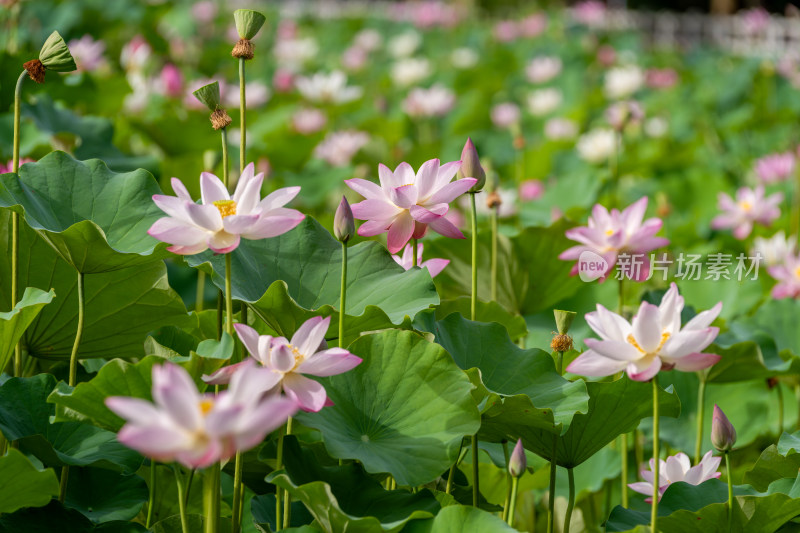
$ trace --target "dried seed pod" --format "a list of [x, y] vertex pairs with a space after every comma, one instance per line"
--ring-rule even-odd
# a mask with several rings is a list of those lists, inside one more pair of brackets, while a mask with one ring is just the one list
[[212, 127], [216, 130], [226, 127], [232, 123], [232, 119], [224, 109], [220, 108], [212, 112], [210, 116]]

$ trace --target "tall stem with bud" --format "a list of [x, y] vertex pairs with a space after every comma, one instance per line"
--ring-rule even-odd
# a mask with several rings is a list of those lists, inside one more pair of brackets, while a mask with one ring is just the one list
[[[554, 314], [558, 333], [553, 339], [551, 343], [551, 347], [557, 354], [557, 360], [556, 369], [559, 375], [563, 375], [563, 354], [572, 348], [572, 339], [568, 334], [569, 329], [577, 313], [570, 311], [554, 310]], [[553, 444], [551, 456], [550, 467], [549, 502], [548, 511], [548, 524], [547, 529], [548, 533], [554, 533], [555, 516], [554, 514], [556, 483], [557, 453], [559, 436], [556, 432], [553, 436]]]

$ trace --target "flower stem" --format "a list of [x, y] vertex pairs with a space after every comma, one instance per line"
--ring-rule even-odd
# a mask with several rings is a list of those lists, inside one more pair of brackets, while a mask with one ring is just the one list
[[491, 219], [492, 242], [491, 249], [491, 276], [490, 283], [491, 293], [490, 291], [492, 301], [497, 301], [497, 277], [498, 255], [498, 208], [492, 208]]
[[[471, 212], [472, 216], [471, 221], [472, 245], [471, 255], [472, 273], [471, 316], [472, 321], [476, 321], [477, 295], [477, 214], [475, 192], [470, 193]], [[473, 505], [478, 508], [479, 492], [478, 444], [477, 433], [471, 437], [473, 472]]]
[[227, 191], [229, 188], [229, 160], [228, 151], [227, 132], [227, 128], [225, 127], [220, 129], [221, 136], [223, 163], [223, 183]]
[[[12, 166], [12, 172], [16, 174], [19, 168], [20, 133], [21, 99], [21, 93], [22, 85], [27, 75], [27, 71], [23, 70], [16, 83], [14, 99], [14, 116], [13, 139]], [[13, 309], [17, 302], [18, 284], [19, 240], [19, 214], [12, 210], [11, 219], [12, 223], [11, 276], [11, 304], [10, 308]], [[14, 376], [21, 377], [22, 373], [22, 356], [20, 343], [15, 344], [14, 355]]]
[[217, 533], [219, 521], [220, 493], [220, 463], [218, 462], [210, 466], [207, 471], [203, 484], [203, 500], [206, 511], [205, 522], [205, 533]]
[[730, 461], [729, 457], [730, 453], [729, 451], [724, 452], [726, 464], [726, 470], [728, 489], [728, 524], [729, 526], [728, 530], [732, 532], [733, 514], [733, 484], [731, 472]]
[[233, 337], [234, 333], [233, 322], [232, 287], [232, 263], [231, 254], [227, 253], [225, 256], [226, 273], [225, 280], [225, 294], [226, 316], [226, 332]]
[[462, 450], [463, 450], [464, 441], [462, 438], [456, 460], [451, 467], [449, 472], [447, 481], [446, 486], [446, 494], [450, 494], [452, 486], [454, 475], [455, 470], [461, 459]]
[[513, 525], [518, 488], [519, 478], [512, 476], [511, 487], [511, 492], [510, 497], [509, 508], [507, 516], [507, 523], [509, 526]]
[[697, 464], [700, 462], [702, 448], [702, 444], [704, 432], [704, 400], [705, 396], [706, 382], [704, 378], [704, 374], [701, 373], [698, 389], [697, 412], [697, 432], [695, 446], [694, 463]]
[[154, 512], [154, 506], [156, 494], [156, 471], [157, 463], [151, 460], [150, 467], [150, 481], [149, 488], [148, 507], [145, 526], [148, 530], [151, 525]]
[[[284, 530], [290, 526], [291, 514], [291, 497], [289, 493], [285, 491], [284, 496], [284, 504], [283, 525]], [[286, 424], [286, 435], [292, 435], [292, 429], [293, 421], [292, 417], [289, 417]]]
[[507, 488], [505, 500], [503, 506], [502, 519], [506, 520], [508, 515], [510, 498], [511, 498], [512, 486], [512, 477], [509, 471], [509, 460], [510, 458], [508, 450], [508, 443], [504, 440], [502, 444], [505, 462], [506, 478]]
[[[187, 504], [187, 491], [182, 481], [179, 471], [179, 467], [175, 467], [175, 477], [177, 486], [179, 510], [181, 523], [182, 533], [189, 533], [186, 510]], [[191, 481], [191, 476], [188, 480]]]
[[[275, 489], [276, 501], [276, 531], [280, 531], [282, 524], [282, 513], [283, 509], [282, 502], [282, 489], [276, 485]], [[276, 471], [282, 469], [284, 436], [285, 428], [280, 428], [277, 446], [276, 463]]]
[[547, 529], [548, 533], [553, 533], [554, 529], [555, 515], [554, 515], [556, 484], [557, 454], [558, 435], [554, 434], [553, 437], [553, 444], [550, 467], [549, 501]]
[[240, 94], [240, 175], [244, 170], [246, 158], [246, 99], [245, 76], [245, 58], [239, 58], [239, 72]]
[[344, 349], [344, 325], [345, 321], [346, 299], [347, 262], [347, 243], [342, 241], [342, 261], [341, 272], [340, 304], [339, 327], [339, 347]]
[[658, 382], [657, 375], [652, 378], [653, 400], [653, 438], [654, 476], [653, 491], [651, 509], [651, 531], [657, 532], [657, 517], [659, 497], [659, 472], [660, 468], [659, 451], [659, 421]]
[[418, 239], [414, 238], [413, 240], [412, 238], [412, 266], [417, 267], [419, 262], [418, 251]]
[[[622, 434], [620, 438], [621, 458], [621, 494], [622, 506], [627, 508], [629, 504], [628, 485], [628, 434]], [[619, 280], [618, 287], [618, 314], [624, 317], [624, 276]]]
[[568, 504], [565, 516], [565, 520], [564, 524], [563, 533], [569, 533], [570, 529], [571, 516], [575, 505], [575, 487], [573, 467], [568, 468], [569, 498]]
[[196, 289], [196, 296], [195, 311], [199, 313], [203, 310], [204, 304], [205, 282], [205, 272], [201, 270], [198, 270], [197, 284]]
[[77, 280], [78, 302], [78, 321], [76, 334], [70, 358], [69, 380], [68, 383], [73, 388], [76, 384], [78, 353], [84, 325], [85, 310], [84, 291], [84, 273], [78, 272]]
[[472, 218], [471, 219], [472, 247], [471, 252], [472, 274], [472, 280], [471, 288], [472, 292], [471, 297], [471, 320], [476, 320], [476, 311], [478, 291], [477, 277], [477, 214], [475, 193], [471, 192], [470, 195], [471, 211]]
[[780, 382], [777, 382], [776, 387], [778, 407], [778, 438], [782, 435], [784, 431], [784, 408], [783, 393]]
[[240, 504], [242, 497], [243, 490], [242, 477], [243, 464], [242, 463], [242, 451], [237, 451], [235, 458], [234, 485], [233, 486], [234, 491], [231, 512], [231, 531], [234, 533], [238, 533], [241, 528]]

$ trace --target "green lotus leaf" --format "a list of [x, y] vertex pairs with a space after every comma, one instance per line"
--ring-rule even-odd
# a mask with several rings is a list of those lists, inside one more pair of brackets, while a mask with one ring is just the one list
[[400, 485], [419, 485], [435, 479], [455, 461], [463, 437], [478, 432], [480, 419], [476, 405], [470, 393], [471, 384], [444, 349], [409, 331], [388, 330], [360, 337], [347, 349], [364, 359], [355, 369], [343, 374], [320, 379], [334, 405], [316, 413], [299, 413], [296, 418], [303, 424], [321, 430], [327, 451], [335, 458], [358, 459], [369, 473], [389, 472]]
[[94, 524], [77, 510], [68, 508], [54, 500], [44, 507], [22, 509], [14, 513], [0, 517], [0, 533], [51, 533], [55, 532], [64, 533], [145, 533], [148, 529], [137, 523], [114, 520], [100, 524]]
[[[298, 227], [278, 237], [258, 240], [244, 240], [232, 254], [232, 298], [251, 303], [258, 302], [276, 280], [282, 280], [287, 284], [289, 296], [304, 310], [317, 310], [326, 305], [339, 309], [341, 273], [341, 244], [314, 219], [307, 217]], [[435, 288], [427, 270], [417, 269], [406, 271], [394, 261], [386, 249], [376, 242], [363, 242], [348, 249], [347, 314], [357, 316], [363, 314], [370, 305], [380, 307], [395, 324], [439, 301]], [[224, 288], [225, 257], [208, 252], [186, 258], [191, 267], [208, 263], [214, 284]], [[266, 319], [270, 313], [267, 301], [253, 307]]]
[[0, 207], [10, 208], [24, 216], [26, 222], [40, 234], [66, 262], [82, 273], [100, 273], [143, 264], [169, 256], [166, 245], [149, 236], [147, 231], [153, 223], [165, 214], [152, 202], [152, 196], [161, 192], [150, 172], [140, 170], [124, 173], [113, 173], [101, 160], [78, 161], [62, 151], [54, 151], [37, 162], [24, 165], [20, 168], [19, 175], [7, 174], [0, 176]]
[[[0, 487], [0, 513], [11, 513], [23, 507], [38, 507], [46, 505], [59, 493], [59, 483], [54, 471], [50, 468], [40, 472], [19, 450], [10, 447], [5, 456], [0, 456], [0, 479], [5, 480]], [[0, 531], [2, 531], [2, 521], [0, 517]]]
[[375, 480], [366, 475], [363, 468], [355, 463], [343, 466], [325, 467], [318, 465], [311, 452], [302, 450], [293, 436], [284, 440], [284, 454], [285, 469], [268, 476], [267, 480], [288, 491], [293, 499], [302, 501], [324, 531], [331, 533], [346, 531], [356, 533], [394, 533], [400, 531], [407, 523], [419, 519], [432, 517], [441, 506], [428, 490], [412, 493], [401, 490], [387, 491]]
[[22, 337], [25, 331], [33, 321], [44, 305], [50, 303], [55, 295], [53, 290], [46, 292], [36, 288], [28, 287], [23, 294], [22, 299], [16, 303], [13, 310], [5, 313], [0, 313], [0, 369], [4, 369], [11, 359], [15, 347]]
[[469, 532], [492, 533], [511, 533], [517, 531], [495, 515], [473, 507], [463, 506], [446, 506], [433, 519], [415, 522], [409, 525], [404, 531], [411, 533], [462, 533]]
[[148, 489], [144, 479], [136, 475], [124, 475], [112, 471], [94, 468], [71, 468], [69, 474], [65, 506], [77, 510], [94, 523], [101, 523], [115, 520], [126, 521], [134, 519], [148, 499]]
[[416, 327], [434, 333], [436, 342], [446, 349], [459, 367], [466, 371], [476, 388], [472, 395], [481, 402], [482, 420], [480, 439], [493, 441], [517, 440], [516, 427], [525, 426], [563, 433], [576, 413], [587, 411], [589, 399], [583, 381], [570, 382], [557, 374], [551, 354], [538, 349], [523, 350], [512, 343], [505, 328], [499, 324], [468, 321], [456, 313], [436, 322], [430, 321], [430, 312], [423, 312], [415, 320]]
[[[79, 354], [80, 359], [118, 357], [127, 358], [144, 356], [143, 342], [149, 332], [165, 325], [190, 325], [193, 321], [177, 293], [169, 287], [165, 264], [158, 260], [145, 265], [86, 276], [85, 281], [86, 316]], [[74, 269], [66, 263], [28, 226], [21, 223], [18, 283], [20, 287], [34, 287], [46, 291], [53, 290], [57, 296], [52, 303], [42, 308], [23, 335], [21, 341], [28, 354], [44, 359], [65, 360], [70, 356], [77, 326], [77, 275]], [[11, 267], [9, 255], [4, 255], [0, 260], [0, 310], [10, 302]], [[10, 245], [10, 212], [0, 212], [0, 243]]]
[[55, 406], [47, 402], [47, 398], [56, 386], [56, 379], [47, 373], [28, 378], [10, 378], [0, 388], [0, 430], [7, 439], [16, 440], [21, 451], [34, 455], [47, 466], [73, 465], [78, 466], [94, 466], [131, 473], [136, 471], [142, 463], [142, 457], [135, 451], [118, 442], [115, 433], [90, 425], [77, 422], [62, 422], [50, 423], [50, 417], [55, 413]]

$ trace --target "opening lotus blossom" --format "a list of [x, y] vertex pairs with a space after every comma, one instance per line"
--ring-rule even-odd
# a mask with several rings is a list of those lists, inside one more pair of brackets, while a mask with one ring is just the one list
[[323, 377], [335, 375], [347, 372], [361, 363], [362, 359], [342, 348], [319, 349], [324, 342], [324, 337], [330, 323], [330, 318], [314, 317], [303, 323], [289, 342], [285, 337], [260, 336], [256, 330], [244, 324], [235, 324], [235, 330], [252, 358], [243, 362], [225, 367], [210, 376], [203, 376], [203, 380], [210, 384], [224, 384], [229, 382], [242, 366], [251, 365], [253, 359], [262, 366], [247, 370], [256, 375], [265, 389], [276, 392], [282, 390], [305, 411], [314, 412], [320, 411], [325, 405], [330, 405], [325, 389], [320, 383], [304, 376], [305, 374]]
[[154, 404], [140, 398], [110, 397], [105, 400], [107, 407], [127, 422], [119, 432], [117, 437], [120, 442], [153, 459], [164, 462], [176, 461], [189, 468], [203, 468], [221, 460], [229, 459], [238, 451], [248, 450], [262, 441], [266, 434], [282, 425], [298, 408], [296, 401], [277, 395], [264, 397], [265, 387], [258, 374], [252, 372], [253, 363], [249, 361], [230, 376], [230, 387], [216, 396], [200, 394], [187, 371], [171, 363], [152, 367], [152, 393]]
[[147, 232], [153, 237], [173, 245], [167, 249], [175, 254], [190, 255], [202, 252], [209, 248], [218, 253], [228, 253], [237, 248], [241, 239], [261, 239], [280, 235], [294, 228], [304, 219], [305, 215], [296, 210], [282, 207], [298, 194], [300, 187], [288, 187], [277, 190], [260, 200], [260, 190], [264, 177], [264, 173], [254, 174], [254, 164], [250, 163], [241, 175], [234, 194], [230, 195], [220, 179], [207, 172], [202, 173], [200, 179], [202, 203], [196, 204], [181, 181], [176, 178], [172, 178], [172, 187], [178, 196], [154, 195], [153, 202], [168, 215], [156, 221]]
[[[664, 460], [660, 459], [659, 480], [659, 501], [670, 484], [677, 482], [683, 482], [693, 485], [698, 485], [710, 479], [717, 479], [722, 475], [718, 470], [722, 457], [713, 457], [710, 449], [698, 464], [692, 467], [689, 457], [683, 453], [679, 453]], [[649, 464], [650, 470], [641, 469], [640, 474], [645, 481], [632, 483], [628, 485], [632, 490], [649, 496], [653, 496], [654, 471], [655, 463], [654, 459], [650, 459]], [[652, 497], [644, 499], [648, 503], [652, 502]]]
[[763, 185], [759, 185], [753, 189], [742, 187], [737, 191], [735, 202], [727, 193], [719, 193], [718, 199], [719, 207], [723, 212], [712, 220], [711, 225], [712, 229], [733, 229], [733, 234], [736, 239], [743, 240], [749, 236], [755, 223], [767, 226], [781, 215], [779, 205], [783, 200], [783, 194], [779, 192], [766, 197]]
[[445, 217], [449, 209], [449, 203], [470, 189], [478, 180], [471, 178], [453, 179], [461, 165], [461, 161], [454, 161], [440, 165], [440, 159], [433, 159], [424, 163], [416, 174], [408, 163], [403, 162], [393, 171], [384, 165], [379, 165], [379, 175], [380, 185], [358, 178], [346, 180], [346, 185], [367, 199], [352, 206], [354, 216], [358, 219], [367, 221], [358, 228], [358, 235], [372, 236], [387, 232], [388, 249], [393, 254], [401, 250], [411, 238], [422, 238], [429, 227], [438, 233], [453, 238], [464, 238], [462, 232]]
[[630, 378], [637, 381], [649, 381], [661, 370], [697, 371], [712, 366], [721, 359], [719, 355], [701, 352], [718, 336], [719, 328], [709, 326], [722, 310], [721, 301], [711, 309], [698, 314], [681, 328], [681, 312], [684, 306], [684, 299], [679, 294], [676, 283], [672, 283], [658, 307], [647, 302], [642, 302], [632, 322], [598, 304], [597, 311], [586, 314], [586, 321], [600, 339], [586, 339], [585, 344], [589, 349], [576, 358], [566, 369], [571, 373], [588, 376], [610, 376], [625, 369]]
[[[641, 259], [640, 269], [629, 268], [624, 273], [628, 277], [638, 281], [648, 278], [650, 263], [646, 253], [670, 243], [666, 238], [654, 236], [662, 228], [662, 221], [658, 218], [643, 219], [648, 203], [648, 197], [644, 197], [620, 212], [616, 208], [609, 211], [599, 203], [595, 205], [586, 227], [577, 227], [566, 231], [566, 237], [582, 244], [570, 248], [560, 254], [559, 258], [563, 260], [577, 260], [584, 251], [590, 251], [602, 257], [608, 265], [601, 279], [605, 279], [616, 265], [619, 254], [626, 253]], [[571, 271], [572, 276], [578, 273], [579, 265], [577, 262]]]
[[[423, 268], [427, 268], [432, 278], [439, 274], [450, 262], [450, 260], [437, 258], [428, 259], [427, 261], [422, 262], [423, 250], [423, 243], [418, 243], [417, 248], [418, 267]], [[413, 249], [411, 244], [407, 244], [404, 249], [402, 256], [394, 255], [392, 256], [395, 261], [407, 271], [413, 266]]]

